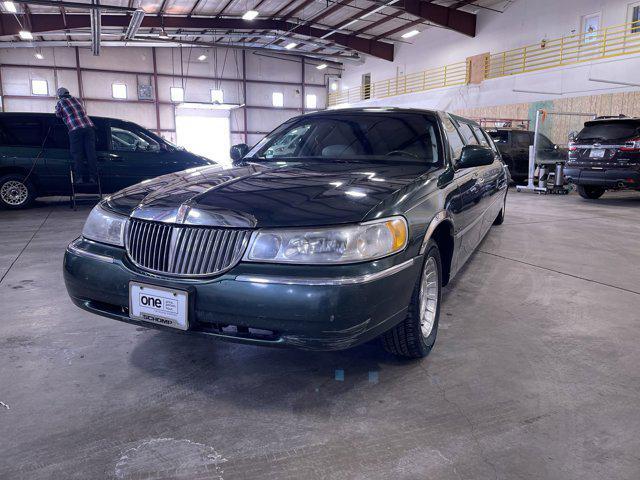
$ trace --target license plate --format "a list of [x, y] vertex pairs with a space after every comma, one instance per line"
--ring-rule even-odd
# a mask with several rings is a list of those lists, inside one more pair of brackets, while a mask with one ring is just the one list
[[188, 292], [185, 291], [134, 282], [130, 282], [129, 289], [129, 315], [131, 319], [145, 321], [165, 326], [182, 330], [188, 330]]
[[590, 158], [602, 158], [605, 156], [606, 150], [607, 149], [591, 149], [590, 154]]

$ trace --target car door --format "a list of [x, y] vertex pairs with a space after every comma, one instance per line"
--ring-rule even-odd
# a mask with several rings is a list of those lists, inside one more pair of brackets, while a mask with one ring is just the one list
[[43, 157], [42, 147], [44, 138], [43, 118], [39, 115], [23, 115], [5, 114], [0, 117], [0, 127], [2, 134], [1, 142], [2, 146], [0, 162], [1, 166], [17, 167], [31, 175], [32, 175], [40, 194], [49, 193], [48, 187], [49, 183], [48, 173], [45, 167], [45, 161]]
[[457, 265], [462, 265], [472, 253], [479, 241], [482, 224], [482, 195], [478, 173], [475, 168], [467, 168], [463, 169], [456, 167], [459, 160], [464, 146], [470, 144], [479, 144], [473, 133], [468, 127], [462, 128], [461, 124], [446, 113], [443, 117], [443, 126], [452, 150], [452, 161], [454, 168], [454, 179], [458, 188], [458, 194], [453, 204], [454, 222], [456, 226], [456, 235], [459, 248], [458, 252]]
[[483, 179], [482, 186], [485, 206], [484, 215], [484, 221], [480, 241], [489, 230], [500, 210], [503, 206], [503, 195], [508, 187], [508, 182], [500, 153], [489, 135], [477, 125], [472, 125], [473, 130], [482, 145], [492, 150], [494, 154], [494, 160], [492, 164], [487, 166], [481, 167], [481, 174]]
[[99, 160], [104, 167], [110, 188], [113, 192], [148, 179], [178, 170], [172, 161], [171, 155], [162, 149], [160, 142], [141, 127], [131, 123], [112, 120], [109, 123], [107, 132], [110, 149], [99, 156]]

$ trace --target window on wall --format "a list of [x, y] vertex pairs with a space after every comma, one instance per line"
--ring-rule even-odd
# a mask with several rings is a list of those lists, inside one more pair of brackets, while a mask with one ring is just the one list
[[180, 103], [184, 101], [184, 89], [181, 87], [171, 87], [170, 90], [170, 97], [172, 102]]
[[601, 14], [599, 13], [593, 13], [595, 14], [586, 15], [582, 17], [581, 27], [581, 31], [583, 43], [589, 43], [593, 42], [597, 40], [598, 31], [600, 30]]
[[211, 99], [212, 103], [216, 103], [220, 104], [224, 103], [224, 99], [223, 90], [213, 89], [211, 91]]
[[32, 95], [48, 95], [48, 84], [46, 80], [35, 79], [31, 79], [31, 91]]
[[112, 97], [115, 99], [126, 99], [127, 97], [127, 88], [125, 84], [116, 83], [112, 83]]
[[640, 33], [640, 2], [637, 2], [629, 4], [628, 9], [627, 22], [631, 24], [630, 29], [631, 33]]
[[317, 96], [314, 94], [307, 94], [306, 96], [305, 105], [306, 103], [306, 108], [311, 109], [316, 109], [317, 107]]
[[282, 92], [273, 92], [272, 97], [272, 105], [275, 107], [283, 107], [284, 105], [284, 96]]

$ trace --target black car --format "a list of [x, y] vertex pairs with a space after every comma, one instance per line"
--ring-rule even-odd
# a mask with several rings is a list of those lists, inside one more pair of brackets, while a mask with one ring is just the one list
[[[88, 311], [125, 322], [256, 345], [296, 347], [317, 350], [344, 349], [381, 336], [386, 349], [400, 356], [423, 357], [432, 349], [437, 333], [442, 289], [459, 270], [492, 226], [504, 220], [507, 185], [506, 168], [490, 138], [475, 122], [441, 112], [380, 108], [327, 111], [309, 114], [287, 121], [250, 150], [244, 145], [232, 147], [233, 168], [209, 167], [164, 176], [126, 189], [107, 198], [92, 210], [80, 237], [68, 246], [64, 262], [64, 278], [72, 302]], [[284, 142], [295, 147], [277, 148]]]
[[575, 184], [580, 195], [586, 199], [596, 199], [602, 196], [606, 190], [619, 190], [623, 189], [640, 190], [640, 118], [616, 117], [602, 117], [585, 123], [583, 128], [569, 147], [569, 158], [565, 168], [565, 176], [569, 182]]
[[[490, 134], [501, 153], [503, 159], [509, 169], [510, 174], [513, 180], [518, 182], [527, 180], [528, 176], [529, 160], [529, 146], [534, 145], [535, 132], [510, 128], [488, 129], [489, 136]], [[543, 134], [539, 134], [538, 145], [538, 159], [543, 163], [554, 163], [559, 160], [566, 160], [567, 154], [567, 150], [559, 147]]]
[[[0, 113], [0, 208], [27, 208], [38, 196], [67, 195], [71, 193], [69, 140], [67, 128], [54, 114], [32, 113]], [[213, 164], [210, 160], [179, 148], [137, 124], [111, 118], [91, 117], [96, 127], [96, 144], [102, 192], [111, 193], [153, 177], [194, 167]]]

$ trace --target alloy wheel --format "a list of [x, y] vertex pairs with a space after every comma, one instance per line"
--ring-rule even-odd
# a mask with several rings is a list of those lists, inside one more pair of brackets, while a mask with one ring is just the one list
[[439, 293], [438, 267], [434, 257], [429, 257], [426, 261], [422, 277], [420, 292], [420, 320], [421, 332], [426, 339], [432, 332], [436, 318], [436, 314], [438, 305]]
[[23, 182], [16, 180], [10, 180], [5, 182], [0, 189], [0, 197], [7, 205], [18, 206], [26, 202], [29, 194], [28, 188]]

